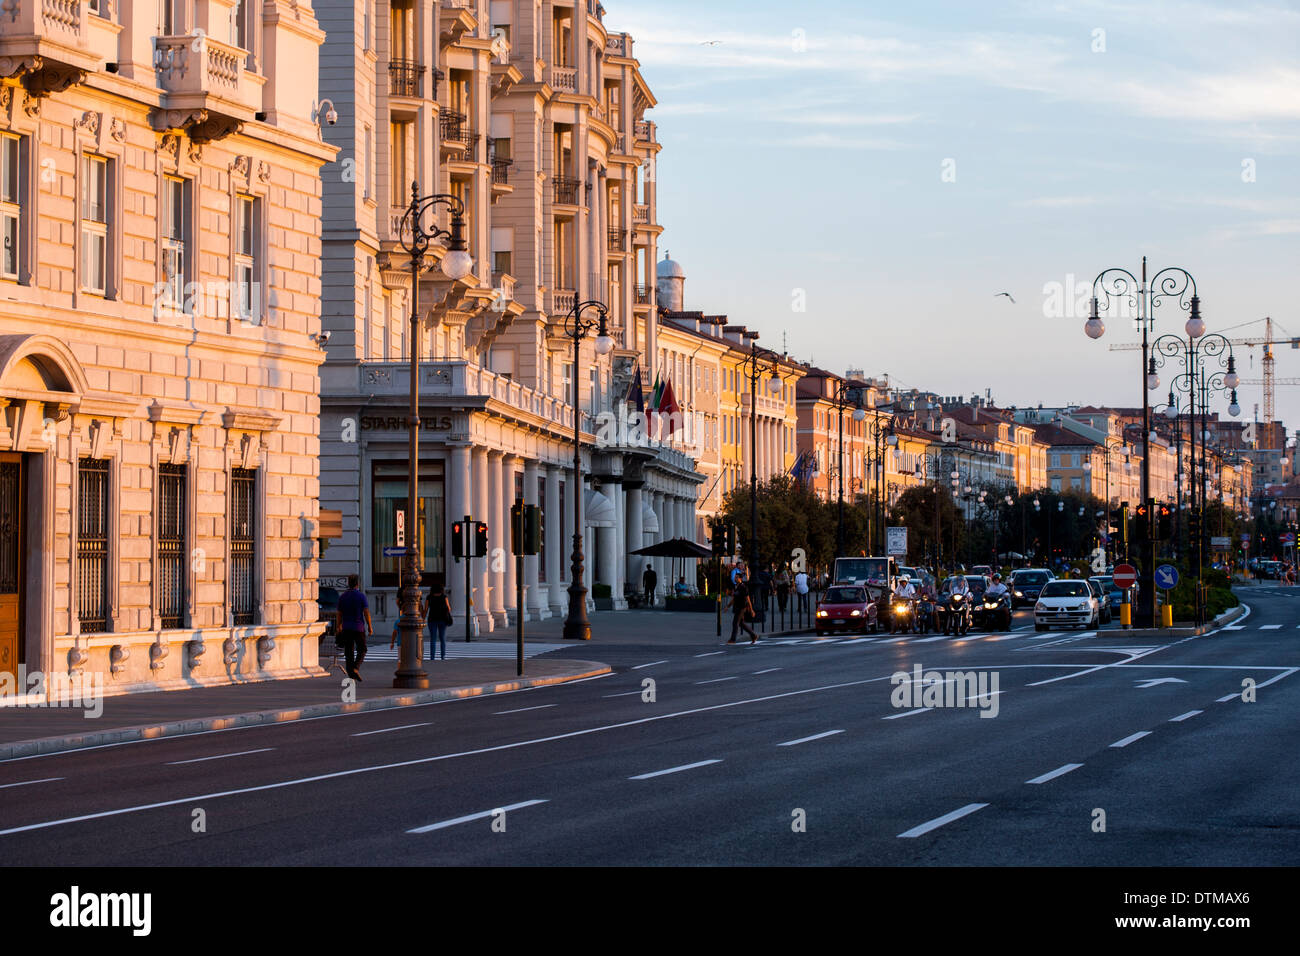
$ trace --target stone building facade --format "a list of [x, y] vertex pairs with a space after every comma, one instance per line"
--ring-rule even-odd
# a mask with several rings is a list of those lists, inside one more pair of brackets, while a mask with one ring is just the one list
[[323, 38], [309, 3], [268, 0], [250, 8], [217, 0], [38, 3], [20, 0], [0, 23], [0, 227], [4, 237], [0, 315], [0, 672], [103, 673], [109, 693], [317, 673], [317, 506], [320, 169], [335, 153], [322, 142], [313, 112], [317, 50]]

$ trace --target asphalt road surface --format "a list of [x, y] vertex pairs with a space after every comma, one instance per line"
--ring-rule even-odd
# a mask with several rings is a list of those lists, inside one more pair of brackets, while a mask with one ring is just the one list
[[[1037, 633], [1023, 611], [1010, 634], [804, 639], [723, 646], [702, 628], [650, 640], [596, 642], [556, 652], [606, 661], [616, 669], [609, 677], [503, 695], [127, 744], [0, 762], [0, 862], [74, 865], [371, 864], [389, 865], [734, 864], [1001, 865], [1294, 865], [1300, 862], [1300, 675], [1300, 587], [1242, 589], [1251, 613], [1218, 633], [1162, 645], [1111, 630]], [[985, 696], [948, 692], [950, 706], [925, 706], [924, 684], [896, 684], [890, 675], [932, 671], [983, 674]], [[1254, 682], [1254, 701], [1242, 701], [1243, 681]]]

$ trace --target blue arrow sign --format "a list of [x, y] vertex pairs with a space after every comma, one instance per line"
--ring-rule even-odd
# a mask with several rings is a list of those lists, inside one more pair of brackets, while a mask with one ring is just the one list
[[1176, 568], [1166, 564], [1158, 567], [1155, 572], [1155, 583], [1159, 588], [1168, 590], [1174, 588], [1178, 584], [1179, 576]]
[[402, 547], [393, 547], [389, 546], [383, 548], [383, 555], [386, 557], [401, 557], [406, 556], [408, 548]]

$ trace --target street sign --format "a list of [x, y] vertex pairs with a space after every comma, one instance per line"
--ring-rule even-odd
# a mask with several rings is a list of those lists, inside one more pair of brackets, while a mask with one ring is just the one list
[[1231, 546], [1231, 538], [1227, 536], [1212, 536], [1210, 540], [1212, 549], [1217, 550], [1228, 550]]
[[1136, 584], [1137, 578], [1137, 573], [1134, 567], [1128, 564], [1120, 564], [1115, 567], [1113, 575], [1113, 583], [1118, 587], [1122, 589], [1127, 589], [1132, 587]]
[[1243, 545], [1249, 545], [1252, 536], [1248, 533], [1242, 533], [1240, 537]]
[[1155, 582], [1157, 587], [1163, 589], [1168, 590], [1177, 586], [1179, 576], [1176, 568], [1168, 564], [1157, 567], [1155, 574]]
[[405, 510], [397, 510], [395, 513], [395, 519], [396, 523], [395, 532], [396, 543], [398, 547], [405, 547]]
[[407, 553], [407, 548], [403, 547], [397, 547], [387, 546], [383, 548], [383, 555], [386, 557], [404, 557]]
[[1280, 535], [1280, 540], [1283, 545], [1294, 545], [1296, 540], [1296, 535], [1292, 532], [1286, 532]]
[[887, 527], [887, 544], [886, 555], [891, 556], [907, 556], [907, 528], [902, 526], [897, 527]]

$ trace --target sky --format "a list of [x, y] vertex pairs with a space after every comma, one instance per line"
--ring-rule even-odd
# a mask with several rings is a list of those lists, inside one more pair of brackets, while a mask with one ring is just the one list
[[[1300, 3], [1188, 2], [844, 2], [840, 0], [607, 0], [606, 27], [633, 35], [637, 59], [659, 104], [649, 112], [663, 147], [656, 170], [661, 246], [686, 270], [686, 308], [724, 314], [761, 332], [760, 343], [843, 374], [850, 367], [944, 395], [986, 394], [1001, 405], [1134, 404], [1141, 401], [1141, 355], [1109, 348], [1141, 339], [1132, 322], [1115, 317], [1097, 342], [1082, 332], [1092, 280], [1105, 268], [1182, 268], [1195, 278], [1208, 331], [1262, 338], [1265, 315], [1274, 318], [1279, 337], [1300, 335]], [[1276, 417], [1300, 429], [1300, 385], [1277, 387]], [[1181, 332], [1187, 315], [1171, 300], [1156, 310], [1156, 333]], [[1235, 346], [1239, 373], [1246, 379], [1261, 377], [1260, 347]], [[1275, 348], [1277, 378], [1300, 378], [1300, 349]], [[1262, 386], [1248, 383], [1238, 393], [1244, 419], [1262, 405]]]

